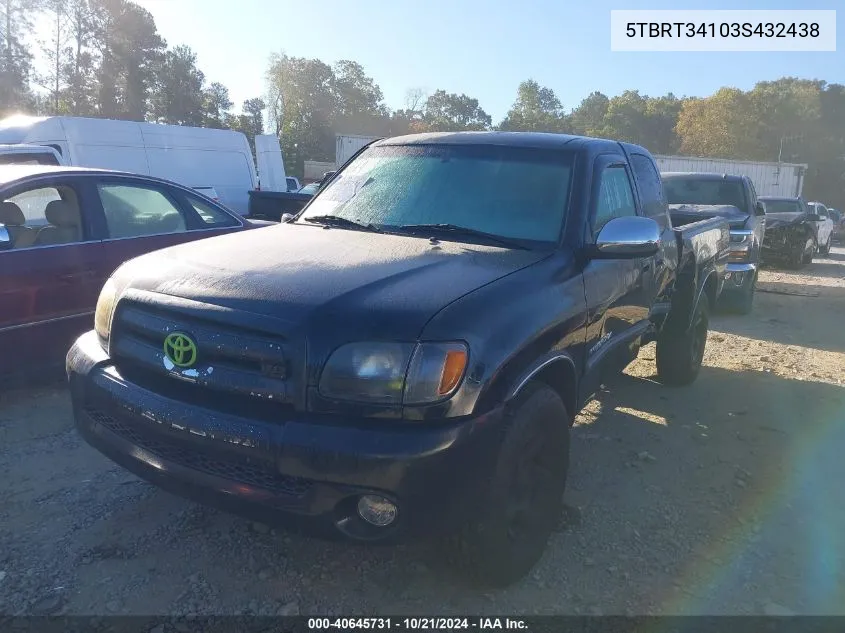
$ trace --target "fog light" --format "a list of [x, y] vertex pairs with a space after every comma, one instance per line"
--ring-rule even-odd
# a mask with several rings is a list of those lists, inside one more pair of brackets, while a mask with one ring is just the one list
[[390, 524], [395, 520], [397, 513], [397, 507], [390, 501], [380, 496], [372, 495], [365, 495], [360, 498], [357, 508], [359, 515], [367, 522], [378, 527], [384, 527]]

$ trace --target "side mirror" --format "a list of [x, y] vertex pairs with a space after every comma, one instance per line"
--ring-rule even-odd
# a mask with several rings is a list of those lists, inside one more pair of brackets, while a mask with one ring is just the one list
[[295, 216], [292, 214], [288, 213], [284, 213], [281, 217], [281, 223], [288, 223], [292, 221], [293, 220]]
[[10, 250], [13, 246], [10, 234], [4, 224], [0, 224], [0, 251]]
[[755, 210], [755, 215], [760, 216], [765, 216], [766, 214], [766, 208], [765, 204], [761, 201], [757, 201], [756, 207]]
[[653, 219], [636, 216], [627, 216], [613, 219], [606, 223], [597, 236], [594, 248], [594, 257], [604, 259], [618, 259], [646, 257], [656, 254], [659, 250], [660, 240], [660, 226]]

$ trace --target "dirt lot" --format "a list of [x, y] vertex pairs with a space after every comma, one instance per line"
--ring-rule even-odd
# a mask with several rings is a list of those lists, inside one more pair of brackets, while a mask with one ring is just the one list
[[369, 549], [290, 536], [172, 497], [120, 470], [81, 441], [72, 428], [69, 400], [62, 384], [0, 393], [0, 613], [135, 614], [400, 614], [404, 613], [731, 614], [766, 613], [845, 614], [845, 387], [845, 248], [795, 274], [765, 271], [753, 315], [715, 317], [700, 380], [688, 388], [670, 389], [654, 383], [653, 349], [649, 349], [580, 416], [574, 434], [568, 503], [575, 507], [532, 576], [509, 590], [480, 594], [435, 564], [426, 546]]

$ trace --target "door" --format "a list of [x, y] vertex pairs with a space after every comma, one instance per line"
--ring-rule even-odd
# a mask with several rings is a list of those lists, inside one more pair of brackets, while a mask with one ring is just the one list
[[753, 217], [753, 222], [754, 239], [752, 261], [757, 262], [759, 258], [758, 254], [764, 241], [766, 224], [766, 216], [758, 207], [758, 196], [752, 180], [749, 178], [745, 179], [751, 198], [750, 212]]
[[243, 226], [242, 221], [210, 202], [176, 188], [152, 182], [130, 179], [102, 178], [91, 184], [99, 202], [103, 232], [106, 237], [103, 244], [102, 274], [107, 278], [122, 263], [134, 257], [170, 246], [239, 229]]
[[824, 205], [818, 204], [816, 208], [820, 220], [818, 224], [818, 246], [820, 249], [826, 247], [830, 241], [832, 232], [833, 224], [829, 217], [827, 208]]
[[630, 159], [639, 197], [639, 204], [643, 215], [656, 221], [661, 229], [660, 251], [651, 258], [651, 262], [644, 271], [644, 283], [645, 299], [653, 312], [668, 311], [670, 304], [670, 292], [674, 275], [675, 263], [678, 259], [678, 247], [668, 210], [668, 206], [659, 174], [651, 158], [641, 154], [633, 154]]
[[74, 338], [92, 327], [94, 310], [101, 285], [98, 273], [102, 247], [92, 230], [89, 220], [90, 201], [73, 179], [40, 179], [35, 183], [15, 186], [0, 194], [1, 221], [9, 226], [11, 220], [12, 249], [0, 251], [0, 374], [62, 361]]
[[[652, 292], [651, 285], [646, 283], [645, 274], [651, 269], [653, 257], [632, 259], [606, 260], [594, 259], [588, 262], [583, 273], [588, 314], [586, 367], [583, 396], [588, 396], [596, 391], [604, 375], [620, 371], [635, 357], [636, 351], [632, 346], [648, 324], [650, 301], [647, 295]], [[603, 155], [598, 158], [595, 166], [591, 204], [591, 219], [587, 241], [594, 242], [604, 225], [613, 218], [639, 215], [628, 167], [623, 157]]]

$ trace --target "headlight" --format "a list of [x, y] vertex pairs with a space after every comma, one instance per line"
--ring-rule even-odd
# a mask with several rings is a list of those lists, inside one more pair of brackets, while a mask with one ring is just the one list
[[730, 243], [729, 247], [730, 255], [730, 260], [734, 261], [747, 259], [750, 255], [753, 239], [753, 232], [749, 230], [730, 230]]
[[469, 353], [464, 343], [391, 343], [373, 342], [347, 344], [337, 349], [330, 357], [320, 377], [319, 391], [323, 396], [339, 400], [394, 405], [428, 404], [447, 398], [453, 394], [463, 380]]
[[108, 347], [110, 336], [113, 316], [117, 302], [121, 295], [127, 284], [125, 280], [122, 282], [115, 281], [115, 274], [105, 282], [105, 283], [100, 293], [95, 310], [94, 319], [94, 328], [98, 335], [102, 343], [105, 350], [108, 351]]

